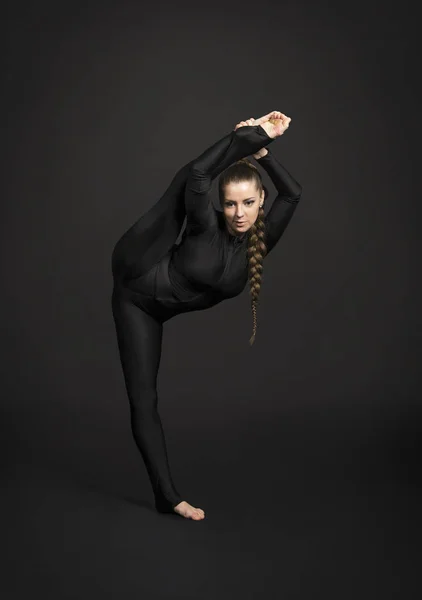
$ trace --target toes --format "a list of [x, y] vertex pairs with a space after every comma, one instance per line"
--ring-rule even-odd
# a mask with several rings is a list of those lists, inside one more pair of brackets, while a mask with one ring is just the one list
[[184, 510], [176, 511], [184, 517], [186, 518], [190, 518], [196, 520], [200, 520], [204, 519], [205, 515], [204, 511], [200, 508], [196, 508], [190, 505], [184, 507], [183, 506]]

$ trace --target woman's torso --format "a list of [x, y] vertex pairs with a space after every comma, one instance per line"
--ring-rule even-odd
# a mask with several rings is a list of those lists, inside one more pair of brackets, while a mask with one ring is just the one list
[[237, 296], [243, 291], [248, 280], [247, 233], [240, 237], [230, 235], [223, 226], [213, 231], [206, 231], [198, 235], [190, 235], [185, 231], [179, 244], [175, 244], [153, 267], [139, 277], [120, 283], [144, 308], [163, 320], [184, 312], [203, 309], [215, 305], [223, 300]]

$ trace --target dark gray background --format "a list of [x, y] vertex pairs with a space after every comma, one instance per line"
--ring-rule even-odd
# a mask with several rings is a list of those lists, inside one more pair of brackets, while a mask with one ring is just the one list
[[[3, 515], [8, 535], [2, 582], [6, 598], [26, 598], [29, 590], [49, 598], [190, 598], [195, 599], [316, 598], [414, 598], [420, 493], [420, 300], [418, 296], [420, 169], [411, 137], [419, 130], [418, 70], [412, 63], [418, 40], [417, 19], [406, 3], [359, 2], [350, 5], [306, 2], [142, 3], [87, 0], [83, 3], [9, 3], [3, 22], [4, 93], [2, 97], [5, 147], [1, 222], [2, 266], [2, 411]], [[129, 413], [111, 311], [111, 251], [119, 236], [161, 196], [176, 171], [243, 120], [278, 109], [292, 118], [290, 129], [271, 148], [304, 188], [301, 202], [282, 240], [265, 262], [256, 343], [249, 348], [252, 320], [248, 291], [207, 311], [181, 315], [166, 323], [158, 385], [160, 407], [175, 484], [189, 502], [206, 510], [206, 520], [200, 523], [154, 513], [150, 483], [130, 431]], [[275, 190], [264, 173], [272, 200]]]

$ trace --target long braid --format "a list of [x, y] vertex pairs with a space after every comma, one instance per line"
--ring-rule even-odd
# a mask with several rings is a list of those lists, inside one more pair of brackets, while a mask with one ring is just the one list
[[[262, 279], [263, 265], [263, 260], [267, 252], [267, 247], [265, 241], [265, 233], [264, 208], [259, 208], [257, 219], [248, 232], [248, 245], [247, 249], [249, 266], [249, 280], [253, 321], [253, 334], [249, 341], [250, 345], [254, 344], [257, 328], [257, 308]], [[223, 203], [224, 199], [224, 190], [226, 185], [231, 182], [250, 181], [255, 181], [256, 186], [259, 193], [265, 190], [265, 198], [268, 192], [263, 184], [259, 170], [246, 158], [242, 158], [226, 169], [221, 175], [219, 181], [219, 192], [220, 202]]]
[[257, 219], [252, 226], [248, 242], [249, 272], [249, 278], [251, 301], [251, 305], [253, 317], [253, 334], [249, 341], [250, 345], [254, 344], [257, 328], [257, 306], [261, 287], [263, 268], [263, 260], [267, 252], [265, 241], [264, 209], [260, 207]]

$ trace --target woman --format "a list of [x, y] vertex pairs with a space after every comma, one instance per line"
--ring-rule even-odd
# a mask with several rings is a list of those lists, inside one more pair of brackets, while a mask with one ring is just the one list
[[[157, 377], [161, 353], [163, 323], [178, 314], [207, 308], [241, 293], [249, 279], [252, 298], [253, 328], [252, 344], [256, 333], [256, 310], [262, 273], [262, 259], [274, 247], [291, 219], [301, 195], [301, 187], [266, 147], [289, 128], [291, 119], [279, 111], [273, 111], [258, 119], [241, 120], [232, 131], [178, 171], [164, 195], [119, 240], [113, 250], [112, 265], [114, 282], [112, 306], [120, 355], [131, 412], [131, 426], [135, 441], [143, 457], [153, 489], [156, 509], [160, 512], [175, 513], [198, 521], [205, 517], [204, 511], [189, 504], [178, 492], [171, 477], [164, 434], [157, 408]], [[251, 154], [267, 172], [278, 192], [268, 213], [264, 216], [264, 201], [268, 194], [258, 169], [243, 157]], [[211, 182], [224, 171], [219, 181], [219, 196], [223, 211], [214, 208], [210, 198]], [[180, 243], [175, 243], [186, 216], [186, 227]]]

